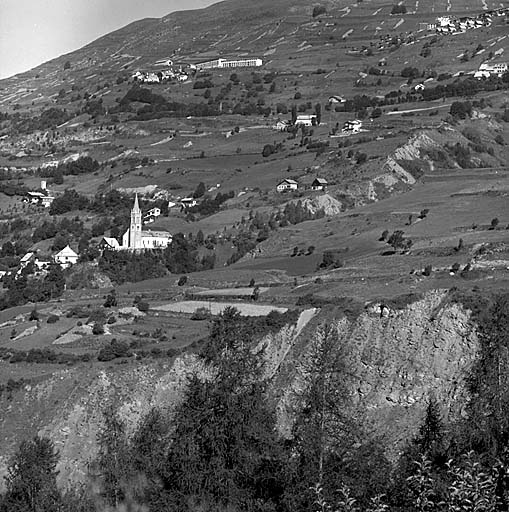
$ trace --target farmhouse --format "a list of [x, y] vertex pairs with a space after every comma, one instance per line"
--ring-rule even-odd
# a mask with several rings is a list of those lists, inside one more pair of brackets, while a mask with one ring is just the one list
[[144, 215], [143, 219], [145, 224], [154, 222], [156, 218], [160, 216], [161, 212], [160, 208], [156, 207], [155, 207], [151, 209]]
[[300, 125], [309, 126], [315, 126], [317, 123], [317, 116], [314, 114], [300, 114], [302, 115], [298, 115], [295, 124], [296, 126]]
[[52, 202], [53, 202], [54, 198], [53, 196], [49, 196], [42, 192], [33, 191], [29, 191], [23, 200], [25, 202], [36, 205], [47, 207], [51, 206]]
[[172, 241], [172, 237], [170, 233], [166, 231], [142, 231], [142, 213], [139, 206], [138, 197], [136, 194], [134, 205], [131, 214], [131, 220], [129, 229], [123, 234], [121, 250], [134, 250], [157, 249], [162, 249], [167, 247]]
[[69, 245], [68, 245], [52, 257], [55, 263], [60, 265], [64, 269], [69, 267], [77, 263], [79, 257], [77, 253], [71, 249]]
[[273, 129], [279, 131], [286, 131], [290, 125], [288, 121], [284, 121], [278, 120], [275, 125], [272, 126]]
[[359, 133], [362, 127], [362, 122], [359, 120], [353, 120], [351, 121], [347, 121], [343, 126], [343, 127], [342, 131], [346, 133]]
[[220, 58], [213, 60], [196, 64], [196, 69], [201, 70], [205, 69], [222, 68], [250, 67], [259, 67], [263, 65], [262, 59], [257, 58], [243, 59], [232, 60], [228, 60]]
[[297, 190], [298, 188], [298, 184], [295, 180], [291, 179], [285, 179], [279, 183], [276, 188], [277, 192], [285, 192], [291, 190]]
[[326, 188], [328, 184], [326, 180], [322, 178], [317, 177], [312, 183], [311, 185], [311, 189], [316, 191], [320, 191], [325, 189]]

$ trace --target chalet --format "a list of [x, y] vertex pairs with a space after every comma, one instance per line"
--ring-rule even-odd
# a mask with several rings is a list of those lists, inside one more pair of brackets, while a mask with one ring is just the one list
[[46, 207], [50, 207], [55, 198], [42, 192], [34, 191], [29, 191], [23, 199], [23, 202]]
[[69, 267], [77, 263], [79, 257], [77, 253], [71, 249], [69, 245], [68, 245], [52, 257], [55, 263], [60, 265], [64, 269]]
[[311, 189], [316, 191], [320, 191], [324, 190], [327, 186], [328, 184], [326, 180], [322, 178], [317, 177], [312, 183], [311, 185]]
[[145, 224], [154, 222], [161, 214], [161, 212], [160, 208], [156, 207], [154, 207], [147, 212], [143, 218], [143, 220]]
[[291, 179], [285, 179], [279, 183], [276, 188], [277, 192], [285, 192], [291, 190], [298, 190], [298, 184], [295, 180]]
[[273, 129], [279, 131], [286, 131], [290, 125], [291, 124], [287, 121], [284, 121], [278, 120], [275, 125], [272, 126]]
[[328, 100], [329, 104], [342, 104], [346, 102], [346, 99], [341, 96], [337, 95], [331, 95]]
[[300, 114], [302, 115], [298, 115], [295, 124], [296, 126], [300, 125], [309, 126], [315, 126], [317, 123], [317, 116], [314, 114]]
[[342, 131], [345, 133], [359, 133], [361, 130], [362, 126], [362, 122], [359, 120], [351, 120], [353, 121], [348, 121], [344, 123]]

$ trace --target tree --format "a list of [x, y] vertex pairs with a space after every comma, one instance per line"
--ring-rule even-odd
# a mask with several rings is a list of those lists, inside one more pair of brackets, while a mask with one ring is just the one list
[[344, 457], [350, 451], [357, 428], [348, 412], [347, 406], [350, 402], [348, 386], [347, 356], [344, 345], [338, 342], [337, 333], [332, 326], [322, 325], [318, 330], [309, 356], [303, 366], [302, 372], [305, 377], [304, 391], [297, 396], [299, 410], [293, 430], [294, 440], [292, 470], [295, 481], [288, 489], [287, 503], [288, 509], [301, 510], [308, 510], [316, 500], [316, 492], [312, 489], [320, 489], [321, 497], [326, 503], [333, 505], [335, 490], [338, 486], [339, 475], [348, 464]]
[[499, 219], [497, 218], [493, 218], [491, 221], [490, 226], [490, 230], [495, 230], [499, 224]]
[[325, 14], [327, 11], [326, 7], [322, 5], [316, 5], [313, 9], [312, 13], [312, 17], [314, 18], [322, 14]]
[[450, 113], [454, 118], [463, 119], [467, 117], [471, 116], [472, 110], [472, 105], [468, 102], [464, 102], [456, 101], [451, 104]]
[[10, 512], [14, 511], [25, 512], [56, 512], [60, 510], [60, 496], [56, 485], [58, 454], [54, 448], [53, 442], [47, 438], [35, 436], [32, 440], [26, 440], [22, 442], [10, 462], [5, 479], [6, 483], [6, 492], [0, 507], [1, 512]]
[[279, 455], [281, 446], [275, 435], [275, 417], [266, 397], [261, 354], [254, 354], [249, 343], [252, 335], [243, 335], [237, 330], [242, 328], [238, 312], [232, 308], [227, 308], [220, 319], [214, 323], [211, 334], [217, 343], [218, 357], [211, 353], [216, 370], [214, 375], [204, 381], [196, 375], [192, 376], [183, 401], [175, 413], [175, 430], [171, 437], [167, 460], [162, 477], [166, 492], [182, 502], [175, 509], [185, 509], [184, 503], [190, 499], [203, 504], [209, 509], [253, 510], [257, 499], [266, 502], [266, 510], [274, 510], [282, 488], [280, 478], [283, 468]]
[[115, 289], [114, 289], [110, 291], [110, 292], [107, 296], [105, 301], [103, 305], [103, 307], [107, 308], [116, 307], [118, 303]]
[[125, 499], [129, 492], [129, 482], [131, 475], [131, 470], [129, 453], [127, 440], [124, 424], [111, 409], [105, 409], [104, 416], [104, 425], [98, 435], [99, 453], [96, 463], [98, 469], [101, 475], [102, 485], [102, 496], [109, 505], [117, 507]]
[[322, 114], [322, 108], [320, 103], [317, 103], [315, 106], [316, 124], [320, 126]]
[[206, 190], [205, 184], [202, 182], [200, 182], [193, 193], [193, 198], [197, 199], [202, 197], [205, 194]]
[[291, 110], [291, 124], [294, 125], [295, 125], [297, 118], [297, 109], [296, 105], [292, 105]]
[[64, 65], [64, 70], [67, 70], [71, 68], [71, 62], [68, 60], [67, 60]]

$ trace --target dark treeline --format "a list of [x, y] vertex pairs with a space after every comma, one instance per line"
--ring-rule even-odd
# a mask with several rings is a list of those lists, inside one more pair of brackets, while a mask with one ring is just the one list
[[165, 276], [169, 271], [173, 274], [185, 274], [202, 270], [213, 269], [215, 262], [215, 256], [213, 252], [201, 255], [199, 251], [200, 240], [187, 238], [182, 233], [178, 233], [173, 236], [172, 243], [163, 250], [138, 252], [120, 251], [105, 251], [99, 259], [99, 269], [107, 275], [114, 282], [118, 284], [128, 281], [135, 282]]
[[38, 278], [32, 276], [34, 269], [31, 263], [23, 269], [19, 275], [14, 273], [3, 278], [3, 286], [8, 289], [0, 298], [0, 310], [33, 302], [43, 302], [60, 297], [64, 291], [65, 287], [65, 279], [61, 267], [57, 264], [52, 264], [44, 277]]
[[127, 425], [109, 408], [105, 414], [105, 423], [98, 437], [99, 455], [90, 469], [93, 494], [73, 489], [63, 494], [56, 487], [56, 463], [59, 457], [50, 441], [40, 438], [23, 442], [10, 462], [1, 511], [70, 510], [86, 511], [137, 509], [152, 511], [231, 511], [278, 512], [338, 510], [343, 512], [508, 511], [509, 371], [509, 295], [472, 309], [480, 323], [480, 352], [467, 380], [470, 397], [463, 417], [447, 425], [441, 417], [439, 402], [430, 395], [422, 422], [414, 437], [408, 441], [398, 461], [392, 463], [386, 458], [383, 440], [365, 430], [352, 405], [349, 355], [332, 327], [322, 326], [309, 346], [309, 356], [302, 364], [303, 385], [292, 401], [295, 420], [288, 435], [281, 436], [276, 427], [275, 404], [261, 350], [254, 350], [261, 335], [268, 329], [265, 320], [245, 320], [231, 307], [212, 322], [209, 336], [202, 345], [199, 357], [210, 367], [205, 378], [193, 373], [183, 399], [170, 416], [166, 409], [152, 409], [140, 422], [133, 435], [127, 436]]

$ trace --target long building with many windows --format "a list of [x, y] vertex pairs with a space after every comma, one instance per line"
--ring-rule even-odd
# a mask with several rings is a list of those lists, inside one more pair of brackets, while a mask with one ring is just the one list
[[214, 60], [213, 60], [196, 64], [196, 68], [200, 70], [201, 69], [225, 68], [248, 67], [259, 67], [263, 65], [262, 59], [258, 58], [240, 59], [230, 60], [219, 58]]

